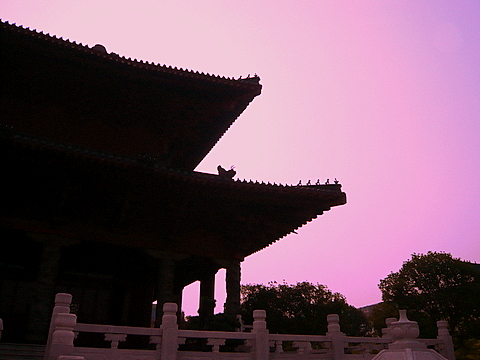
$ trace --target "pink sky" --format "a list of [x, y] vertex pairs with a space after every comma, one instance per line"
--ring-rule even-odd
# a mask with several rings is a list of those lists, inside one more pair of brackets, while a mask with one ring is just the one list
[[[238, 178], [294, 184], [300, 181], [339, 178], [347, 195], [347, 204], [332, 210], [268, 248], [245, 259], [242, 268], [242, 283], [266, 283], [273, 280], [290, 282], [305, 281], [327, 285], [332, 290], [344, 294], [350, 304], [358, 307], [381, 301], [378, 281], [397, 269], [415, 252], [444, 251], [466, 260], [480, 262], [480, 185], [480, 1], [426, 1], [417, 2], [381, 1], [200, 1], [2, 0], [0, 4], [1, 19], [91, 46], [101, 42], [109, 51], [125, 56], [235, 78], [258, 73], [264, 89], [196, 170], [214, 173], [218, 164], [228, 167], [235, 165]], [[185, 291], [185, 310], [187, 314], [196, 314], [198, 286], [194, 284]], [[224, 301], [223, 270], [218, 275], [217, 310], [221, 310]]]

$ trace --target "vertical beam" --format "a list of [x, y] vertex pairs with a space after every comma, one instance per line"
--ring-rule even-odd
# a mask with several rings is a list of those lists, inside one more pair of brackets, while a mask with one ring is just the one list
[[175, 295], [177, 307], [177, 318], [179, 321], [179, 323], [183, 322], [185, 320], [183, 314], [182, 310], [183, 296], [183, 291], [184, 287], [182, 286], [176, 288]]
[[240, 313], [240, 289], [241, 273], [240, 260], [229, 260], [226, 269], [226, 291], [227, 293], [225, 307], [225, 314], [235, 316]]
[[58, 269], [61, 253], [61, 247], [54, 241], [50, 242], [44, 242], [40, 266], [38, 274], [38, 280], [32, 283], [33, 288], [30, 294], [30, 314], [27, 326], [26, 336], [26, 340], [33, 343], [42, 343], [46, 341], [48, 334], [50, 316], [54, 297], [55, 285], [57, 277]]
[[216, 271], [212, 271], [205, 274], [200, 280], [200, 290], [199, 309], [198, 311], [201, 323], [204, 327], [208, 325], [208, 320], [214, 315], [215, 303], [215, 277]]
[[163, 313], [163, 305], [166, 303], [176, 303], [177, 299], [176, 298], [174, 287], [175, 271], [175, 264], [172, 258], [163, 258], [159, 260], [159, 269], [157, 285], [156, 297], [157, 301], [155, 327], [159, 327], [161, 324], [161, 320]]

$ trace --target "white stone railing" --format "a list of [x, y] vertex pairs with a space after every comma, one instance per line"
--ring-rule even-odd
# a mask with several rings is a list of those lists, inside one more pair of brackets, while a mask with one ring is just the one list
[[[76, 323], [76, 315], [67, 312], [72, 296], [68, 294], [57, 294], [50, 332], [46, 350], [45, 360], [196, 360], [208, 359], [219, 360], [308, 360], [312, 359], [344, 360], [371, 359], [380, 351], [387, 348], [393, 340], [388, 334], [388, 326], [381, 338], [365, 337], [350, 337], [341, 332], [338, 314], [327, 315], [328, 330], [326, 335], [305, 335], [269, 334], [266, 324], [265, 310], [254, 310], [254, 322], [251, 332], [230, 332], [179, 330], [177, 323], [177, 305], [172, 303], [164, 304], [161, 328], [147, 328], [86, 324]], [[438, 322], [439, 332], [437, 339], [426, 339], [421, 341], [436, 348], [439, 353], [449, 360], [454, 360], [452, 340], [448, 332], [446, 322]], [[99, 334], [109, 347], [86, 347], [75, 345], [75, 338], [82, 333]], [[129, 337], [143, 338], [144, 343], [148, 343], [148, 349], [138, 349], [126, 348]], [[192, 344], [201, 345], [202, 348], [192, 348]]]

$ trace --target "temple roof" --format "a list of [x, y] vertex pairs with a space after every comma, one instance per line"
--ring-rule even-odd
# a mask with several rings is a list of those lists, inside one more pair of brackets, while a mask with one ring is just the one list
[[260, 94], [262, 87], [257, 76], [237, 80], [123, 57], [113, 53], [107, 53], [101, 45], [90, 47], [6, 22], [0, 22], [1, 82], [3, 124], [46, 138], [83, 147], [99, 149], [113, 154], [133, 156], [143, 153], [156, 158], [169, 167], [188, 170], [193, 170], [254, 98]]
[[108, 53], [105, 47], [99, 43], [90, 48], [86, 45], [47, 33], [12, 23], [0, 19], [1, 29], [5, 31], [13, 32], [23, 36], [45, 42], [57, 47], [89, 54], [106, 59], [138, 68], [146, 69], [162, 73], [167, 73], [190, 78], [196, 78], [200, 80], [226, 84], [232, 86], [253, 89], [258, 89], [258, 83], [259, 79], [257, 76], [237, 79], [196, 71], [169, 66], [162, 64], [135, 59], [125, 57], [112, 52]]
[[200, 253], [208, 257], [243, 258], [267, 246], [299, 228], [331, 208], [347, 201], [340, 184], [294, 186], [228, 179], [217, 175], [167, 168], [147, 158], [130, 158], [67, 145], [36, 138], [4, 128], [0, 133], [0, 148], [5, 171], [11, 174], [7, 186], [10, 190], [2, 202], [9, 210], [9, 215], [3, 218], [4, 226], [24, 228], [28, 225], [37, 232], [54, 232], [70, 237], [117, 243], [179, 253]]
[[99, 241], [178, 254], [240, 259], [258, 251], [297, 229], [332, 207], [347, 203], [340, 184], [292, 186], [240, 180], [192, 171], [261, 90], [258, 77], [237, 80], [129, 59], [106, 52], [102, 46], [89, 47], [22, 27], [2, 22], [0, 26], [0, 90], [1, 102], [0, 157], [3, 169], [8, 175], [2, 202], [0, 225], [81, 240]]

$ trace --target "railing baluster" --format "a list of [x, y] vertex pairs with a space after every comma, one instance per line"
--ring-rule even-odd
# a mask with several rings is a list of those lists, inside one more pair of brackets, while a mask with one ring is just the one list
[[212, 352], [216, 352], [215, 353], [219, 352], [219, 347], [225, 345], [226, 339], [210, 338], [208, 338], [207, 341], [207, 345], [212, 345]]
[[119, 342], [123, 342], [126, 341], [127, 334], [107, 333], [105, 333], [104, 336], [105, 341], [112, 343], [110, 347], [113, 349], [118, 349]]

